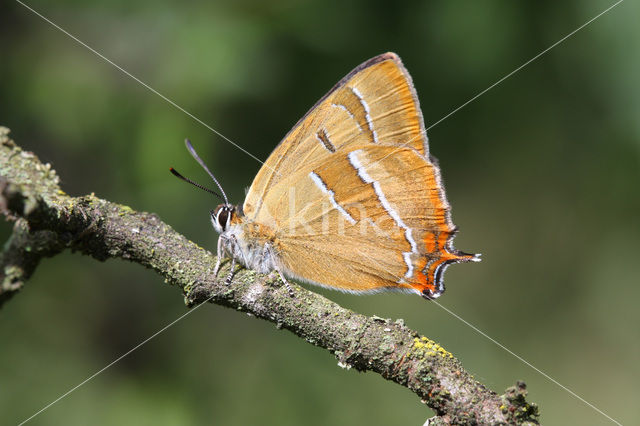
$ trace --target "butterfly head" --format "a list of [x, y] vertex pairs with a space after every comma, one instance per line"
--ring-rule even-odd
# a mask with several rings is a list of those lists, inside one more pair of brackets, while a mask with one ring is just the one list
[[212, 224], [214, 228], [218, 233], [222, 233], [228, 231], [232, 221], [237, 215], [237, 208], [230, 204], [219, 204], [215, 209], [210, 211], [210, 216]]

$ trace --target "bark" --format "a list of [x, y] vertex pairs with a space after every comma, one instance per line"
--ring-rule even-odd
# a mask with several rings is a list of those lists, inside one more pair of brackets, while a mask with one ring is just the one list
[[218, 278], [211, 274], [216, 259], [211, 253], [179, 234], [153, 214], [135, 211], [129, 207], [101, 199], [92, 194], [73, 198], [60, 190], [58, 177], [49, 164], [43, 165], [34, 154], [22, 150], [8, 136], [8, 129], [0, 127], [0, 211], [10, 220], [15, 221], [13, 233], [0, 255], [0, 306], [21, 290], [42, 258], [54, 256], [66, 249], [77, 251], [101, 261], [111, 258], [125, 259], [152, 269], [181, 290], [189, 307], [205, 302], [211, 302], [245, 312], [274, 323], [307, 341], [334, 354], [342, 367], [375, 372], [390, 380], [410, 389], [437, 414], [428, 424], [537, 424], [538, 410], [536, 404], [526, 402], [526, 386], [520, 381], [500, 396], [474, 379], [454, 356], [435, 342], [406, 327], [401, 320], [394, 321], [355, 313], [293, 283], [294, 295], [290, 295], [276, 274], [261, 274], [245, 269], [239, 271], [229, 286], [223, 282], [229, 271], [229, 261], [222, 269]]

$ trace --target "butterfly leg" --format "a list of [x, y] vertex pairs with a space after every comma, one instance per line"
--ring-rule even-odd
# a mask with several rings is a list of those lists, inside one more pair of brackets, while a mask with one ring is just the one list
[[[230, 271], [225, 280], [225, 284], [230, 285], [233, 278], [235, 274], [236, 259], [232, 254], [231, 259], [232, 261]], [[228, 237], [228, 241], [232, 244], [237, 244], [237, 240], [235, 236], [231, 235], [232, 236]], [[233, 253], [233, 248], [232, 251]]]
[[218, 240], [217, 249], [217, 258], [213, 273], [214, 277], [217, 277], [219, 270], [221, 266], [221, 261], [224, 255], [225, 250], [223, 242], [224, 241], [223, 236], [224, 235], [220, 235]]
[[267, 252], [269, 256], [272, 260], [272, 263], [275, 270], [279, 275], [283, 283], [287, 289], [290, 296], [291, 297], [295, 297], [295, 295], [294, 291], [292, 287], [278, 266], [276, 265], [274, 252], [272, 246], [268, 245], [267, 246]]
[[234, 258], [232, 258], [232, 262], [231, 266], [230, 271], [225, 280], [225, 284], [228, 285], [230, 285], [233, 278], [235, 274], [236, 259]]
[[295, 297], [295, 294], [293, 289], [288, 281], [282, 273], [277, 268], [276, 270], [288, 291], [290, 297]]

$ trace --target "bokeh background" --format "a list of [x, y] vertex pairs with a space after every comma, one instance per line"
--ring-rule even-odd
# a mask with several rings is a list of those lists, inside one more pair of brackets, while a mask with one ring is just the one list
[[[622, 423], [633, 424], [640, 418], [639, 392], [640, 204], [640, 34], [638, 2], [626, 1], [429, 131], [432, 153], [439, 158], [459, 233], [455, 244], [462, 250], [483, 253], [483, 263], [451, 267], [446, 276], [447, 292], [439, 302]], [[509, 0], [402, 2], [376, 1], [118, 1], [26, 0], [27, 4], [261, 159], [265, 159], [284, 134], [333, 84], [363, 60], [386, 51], [397, 51], [414, 78], [427, 127], [614, 3], [610, 0], [513, 2]], [[64, 189], [73, 196], [89, 193], [142, 210], [154, 212], [190, 239], [213, 250], [217, 240], [206, 213], [217, 201], [175, 179], [167, 170], [170, 166], [203, 183], [208, 178], [184, 149], [183, 139], [189, 136], [237, 203], [261, 165], [15, 1], [0, 4], [0, 124], [11, 128], [13, 139], [59, 171]], [[29, 422], [35, 425], [133, 424], [316, 425], [420, 425], [432, 414], [410, 391], [374, 375], [342, 370], [333, 356], [266, 322], [214, 305], [199, 309]], [[185, 312], [180, 293], [150, 271], [122, 261], [101, 262], [70, 253], [44, 261], [27, 287], [0, 311], [0, 424], [20, 422]], [[500, 393], [520, 379], [529, 384], [530, 400], [539, 403], [544, 425], [613, 423], [433, 303], [408, 295], [355, 296], [313, 289], [360, 313], [400, 319], [457, 355], [478, 380]], [[11, 227], [3, 222], [0, 229], [4, 240]]]

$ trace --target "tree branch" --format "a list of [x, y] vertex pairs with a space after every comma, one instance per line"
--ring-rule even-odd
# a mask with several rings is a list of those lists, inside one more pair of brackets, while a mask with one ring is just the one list
[[[188, 307], [207, 301], [250, 313], [288, 330], [309, 342], [333, 353], [342, 367], [375, 372], [386, 378], [410, 389], [438, 414], [429, 424], [537, 424], [538, 409], [535, 404], [527, 403], [525, 384], [520, 382], [500, 396], [472, 378], [455, 357], [435, 342], [406, 327], [403, 322], [361, 315], [343, 308], [320, 295], [294, 285], [295, 294], [292, 298], [275, 274], [264, 275], [244, 269], [238, 272], [230, 286], [212, 275], [213, 255], [176, 232], [153, 214], [135, 211], [128, 207], [97, 198], [94, 194], [73, 198], [60, 190], [58, 177], [48, 164], [44, 165], [31, 153], [23, 151], [8, 136], [8, 129], [0, 127], [0, 211], [9, 219], [15, 221], [13, 233], [0, 255], [0, 306], [21, 289], [37, 266], [40, 258], [53, 256], [68, 248], [102, 261], [111, 258], [126, 259], [157, 271], [168, 282], [181, 288]], [[219, 275], [224, 278], [229, 270], [226, 265]]]

